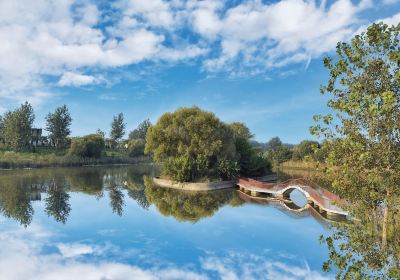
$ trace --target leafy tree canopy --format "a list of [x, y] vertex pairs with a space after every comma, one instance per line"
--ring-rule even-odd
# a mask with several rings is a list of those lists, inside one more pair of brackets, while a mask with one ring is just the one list
[[321, 87], [321, 92], [330, 96], [328, 106], [336, 112], [335, 119], [333, 115], [315, 116], [315, 120], [320, 122], [310, 129], [312, 133], [325, 137], [330, 151], [326, 161], [328, 168], [328, 175], [332, 176], [333, 184], [339, 194], [351, 200], [358, 201], [362, 199], [366, 202], [374, 204], [384, 201], [388, 204], [390, 196], [400, 192], [400, 75], [400, 48], [399, 39], [400, 25], [390, 27], [382, 23], [370, 25], [367, 31], [355, 36], [349, 43], [343, 42], [337, 44], [337, 59], [325, 58], [324, 63], [330, 73], [330, 78], [327, 85]]
[[149, 128], [151, 125], [151, 123], [149, 119], [146, 119], [138, 125], [138, 127], [129, 133], [129, 138], [130, 140], [135, 139], [141, 139], [145, 140], [146, 138], [147, 132]]
[[68, 109], [65, 104], [61, 107], [58, 107], [53, 113], [49, 113], [46, 118], [46, 129], [49, 133], [49, 137], [51, 141], [56, 148], [65, 147], [67, 143], [67, 137], [71, 134], [70, 127], [72, 120]]
[[280, 138], [278, 137], [274, 137], [270, 139], [266, 144], [266, 150], [270, 150], [274, 151], [276, 150], [283, 145], [283, 144]]
[[[179, 109], [173, 113], [165, 113], [154, 126], [150, 127], [148, 131], [145, 152], [148, 154], [152, 153], [155, 161], [164, 163], [164, 171], [170, 176], [179, 181], [191, 181], [199, 179], [203, 177], [214, 177], [218, 176], [218, 166], [223, 164], [224, 168], [229, 165], [229, 173], [233, 173], [237, 168], [235, 164], [236, 150], [232, 131], [212, 113], [203, 111], [196, 107]], [[230, 162], [228, 165], [226, 161]]]
[[293, 159], [296, 160], [302, 160], [306, 158], [304, 157], [310, 156], [314, 158], [314, 154], [320, 146], [318, 142], [317, 141], [305, 140], [304, 140], [294, 147], [293, 152]]
[[9, 147], [16, 150], [22, 149], [28, 146], [31, 138], [31, 132], [33, 123], [35, 118], [32, 106], [27, 102], [26, 102], [14, 111], [10, 111], [5, 113], [3, 119], [3, 127], [2, 131], [4, 144]]
[[121, 140], [125, 133], [125, 129], [126, 125], [124, 122], [124, 117], [122, 113], [119, 113], [116, 117], [115, 115], [111, 124], [111, 128], [110, 137], [112, 141], [116, 142], [120, 140]]
[[105, 146], [104, 140], [100, 135], [96, 134], [92, 134], [86, 136], [73, 139], [69, 150], [69, 154], [72, 155], [80, 157], [90, 157], [97, 158], [101, 157], [102, 151], [104, 150]]

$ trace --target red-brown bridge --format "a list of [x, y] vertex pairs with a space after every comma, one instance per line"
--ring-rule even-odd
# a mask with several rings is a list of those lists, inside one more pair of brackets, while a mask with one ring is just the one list
[[239, 178], [237, 184], [240, 190], [241, 191], [253, 197], [260, 197], [262, 196], [273, 197], [285, 200], [289, 199], [290, 193], [294, 190], [298, 190], [307, 198], [308, 204], [320, 213], [320, 214], [325, 215], [329, 218], [347, 217], [349, 213], [338, 207], [345, 202], [339, 197], [331, 192], [316, 185], [315, 184], [304, 179], [293, 179], [280, 183], [276, 183], [264, 182], [248, 178]]

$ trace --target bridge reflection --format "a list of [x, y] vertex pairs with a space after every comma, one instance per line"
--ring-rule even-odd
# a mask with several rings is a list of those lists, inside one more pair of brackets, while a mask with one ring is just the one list
[[[349, 213], [338, 207], [346, 202], [334, 194], [310, 181], [303, 179], [291, 179], [281, 183], [264, 182], [248, 178], [240, 178], [238, 182], [240, 197], [246, 201], [248, 201], [268, 203], [277, 205], [291, 212], [301, 214], [308, 213], [316, 217], [330, 220], [339, 221], [346, 220]], [[307, 199], [307, 204], [302, 207], [300, 207], [293, 202], [290, 198], [290, 193], [295, 190], [297, 190], [303, 194]]]

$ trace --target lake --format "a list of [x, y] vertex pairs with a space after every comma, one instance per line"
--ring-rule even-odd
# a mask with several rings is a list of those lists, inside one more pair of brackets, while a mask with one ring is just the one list
[[[132, 166], [94, 167], [52, 169], [0, 171], [0, 208], [2, 216], [0, 226], [0, 269], [3, 279], [310, 279], [334, 279], [335, 271], [327, 273], [322, 271], [323, 262], [329, 258], [327, 248], [319, 242], [319, 236], [330, 234], [330, 222], [307, 213], [297, 214], [278, 205], [269, 203], [261, 204], [246, 202], [239, 196], [236, 189], [225, 190], [208, 193], [193, 193], [159, 188], [149, 183], [156, 172], [152, 165]], [[294, 191], [293, 200], [304, 203], [304, 197]]]

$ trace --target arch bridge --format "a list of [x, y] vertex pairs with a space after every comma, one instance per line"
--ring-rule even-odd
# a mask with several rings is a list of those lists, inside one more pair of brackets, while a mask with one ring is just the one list
[[295, 190], [300, 191], [307, 199], [307, 204], [312, 207], [322, 215], [326, 215], [329, 218], [334, 219], [346, 217], [347, 218], [349, 214], [338, 206], [343, 205], [344, 201], [340, 197], [325, 189], [320, 187], [312, 182], [304, 179], [293, 179], [280, 183], [276, 183], [264, 182], [249, 178], [239, 178], [237, 184], [242, 192], [253, 197], [271, 197], [286, 201], [290, 200], [290, 193]]

